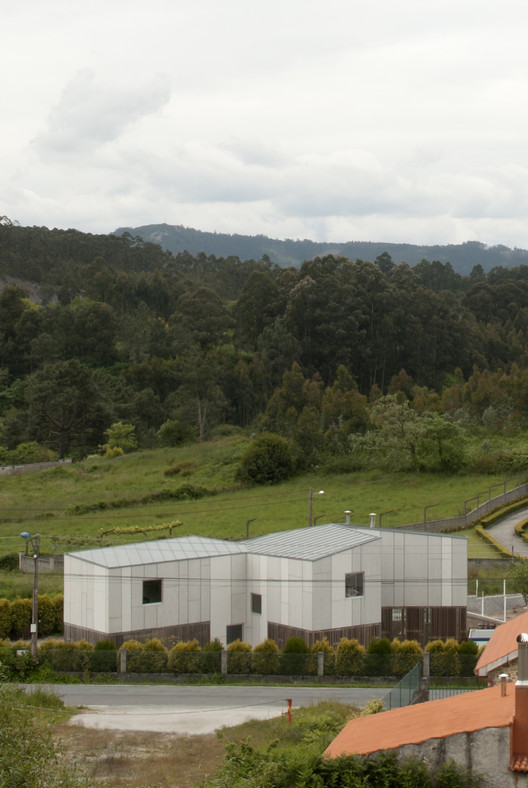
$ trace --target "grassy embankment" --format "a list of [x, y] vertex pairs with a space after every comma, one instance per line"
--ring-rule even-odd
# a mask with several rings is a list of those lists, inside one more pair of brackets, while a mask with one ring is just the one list
[[[52, 553], [54, 544], [58, 552], [101, 545], [98, 535], [101, 530], [134, 526], [143, 527], [181, 520], [183, 524], [173, 531], [174, 536], [194, 534], [220, 538], [245, 538], [247, 520], [251, 536], [307, 526], [309, 489], [313, 487], [313, 516], [320, 523], [345, 521], [344, 510], [351, 510], [351, 523], [368, 525], [370, 512], [383, 513], [383, 526], [392, 526], [423, 522], [425, 506], [428, 520], [457, 515], [464, 512], [464, 502], [505, 481], [503, 476], [474, 475], [444, 476], [437, 474], [391, 474], [372, 472], [327, 475], [314, 471], [278, 485], [248, 489], [241, 489], [234, 479], [237, 462], [246, 444], [246, 439], [236, 436], [205, 444], [194, 444], [178, 448], [138, 452], [110, 460], [99, 458], [38, 473], [0, 478], [0, 555], [18, 550], [24, 545], [19, 535], [22, 530], [41, 535], [41, 552]], [[194, 500], [166, 500], [133, 504], [132, 500], [143, 498], [156, 491], [175, 489], [185, 484], [204, 487], [217, 493]], [[31, 576], [23, 577], [14, 572], [0, 572], [0, 596], [31, 595]], [[470, 530], [463, 533], [468, 537], [469, 557], [498, 557], [494, 551]], [[75, 514], [70, 509], [75, 504], [89, 506], [122, 498], [121, 506]], [[62, 577], [41, 574], [40, 592], [61, 591]], [[105, 542], [121, 543], [159, 537], [154, 534], [108, 535]], [[88, 539], [83, 545], [71, 541], [76, 538]], [[167, 475], [169, 467], [178, 471]]]

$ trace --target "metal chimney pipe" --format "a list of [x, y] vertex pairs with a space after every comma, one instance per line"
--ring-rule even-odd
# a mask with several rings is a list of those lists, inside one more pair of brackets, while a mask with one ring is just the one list
[[370, 528], [375, 528], [376, 526], [376, 517], [377, 517], [376, 513], [370, 513]]
[[345, 510], [345, 524], [350, 525], [351, 510]]
[[528, 633], [520, 633], [517, 638], [518, 648], [518, 679], [517, 684], [521, 683], [528, 687]]

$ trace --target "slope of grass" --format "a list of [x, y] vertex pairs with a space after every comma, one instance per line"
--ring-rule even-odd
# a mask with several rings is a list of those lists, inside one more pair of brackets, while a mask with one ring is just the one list
[[[0, 554], [21, 549], [23, 543], [19, 535], [22, 530], [41, 534], [41, 552], [70, 550], [99, 544], [99, 531], [120, 527], [160, 525], [178, 520], [182, 522], [172, 535], [197, 534], [220, 538], [244, 539], [247, 527], [251, 536], [308, 525], [309, 489], [313, 489], [313, 517], [320, 523], [345, 521], [345, 509], [350, 511], [352, 524], [368, 525], [370, 512], [381, 514], [384, 527], [423, 522], [425, 513], [428, 521], [463, 513], [465, 502], [503, 482], [503, 476], [445, 476], [437, 474], [392, 474], [369, 472], [327, 475], [314, 471], [277, 485], [242, 489], [235, 481], [236, 466], [247, 440], [237, 435], [209, 443], [134, 453], [110, 460], [98, 458], [46, 471], [0, 478]], [[92, 506], [98, 502], [133, 501], [158, 491], [175, 490], [185, 484], [206, 487], [211, 494], [196, 500], [162, 500], [71, 514], [72, 504]], [[472, 536], [470, 543], [471, 554], [484, 557], [496, 554]], [[138, 534], [108, 536], [112, 542], [142, 541], [146, 535]], [[71, 539], [87, 539], [83, 545]]]

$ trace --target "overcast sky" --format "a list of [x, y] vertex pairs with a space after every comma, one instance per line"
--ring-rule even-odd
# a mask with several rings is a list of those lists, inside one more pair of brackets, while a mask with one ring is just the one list
[[165, 222], [211, 231], [333, 241], [354, 240], [445, 244], [473, 240], [528, 249], [528, 5], [526, 0], [247, 0], [114, 0], [26, 0], [3, 4], [0, 29], [2, 92], [0, 212], [21, 223], [107, 233], [119, 227]]

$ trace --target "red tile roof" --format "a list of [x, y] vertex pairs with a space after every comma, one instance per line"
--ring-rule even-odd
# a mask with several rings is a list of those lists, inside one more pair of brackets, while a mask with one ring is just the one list
[[515, 686], [511, 683], [507, 683], [507, 696], [501, 697], [501, 686], [465, 693], [460, 695], [357, 718], [349, 722], [328, 747], [324, 754], [328, 757], [353, 754], [367, 754], [383, 750], [394, 749], [409, 744], [419, 744], [430, 739], [445, 738], [458, 733], [470, 732], [487, 728], [497, 728], [511, 725], [514, 711], [515, 695]]
[[519, 771], [528, 772], [528, 755], [515, 755], [511, 757], [510, 766], [511, 771]]
[[475, 673], [482, 676], [486, 676], [489, 671], [493, 669], [517, 659], [518, 644], [516, 638], [520, 633], [528, 631], [528, 611], [515, 617], [496, 628], [479, 659], [475, 668]]

